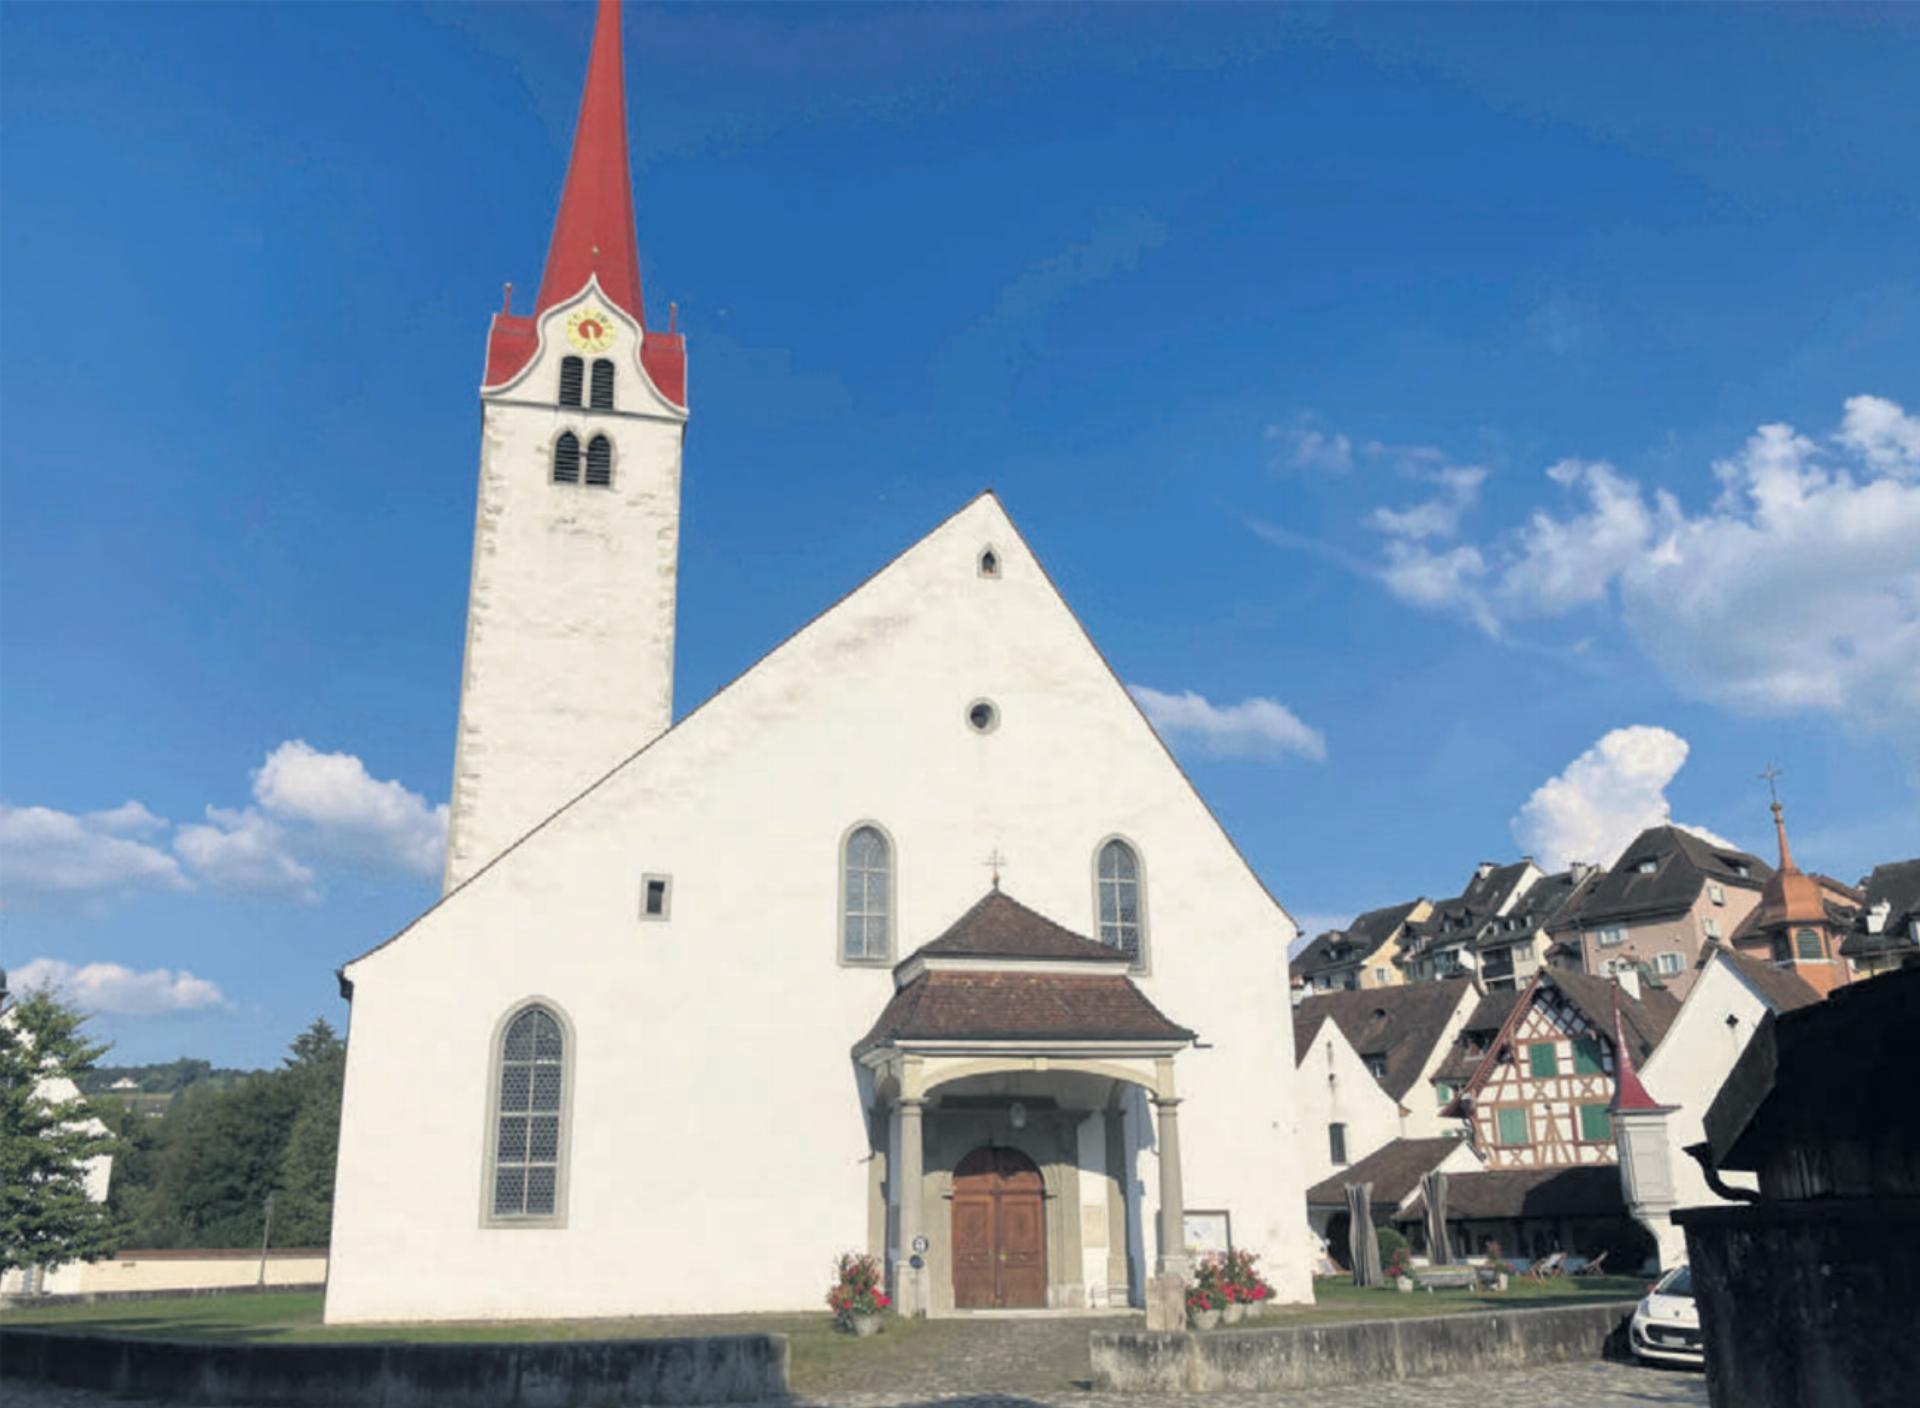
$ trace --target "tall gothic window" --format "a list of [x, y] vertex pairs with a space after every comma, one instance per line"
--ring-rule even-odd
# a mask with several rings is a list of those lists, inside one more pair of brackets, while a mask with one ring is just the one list
[[1133, 846], [1115, 837], [1105, 842], [1099, 850], [1096, 869], [1097, 910], [1100, 942], [1128, 954], [1137, 963], [1141, 960], [1144, 928], [1139, 860]]
[[848, 834], [842, 849], [842, 958], [850, 963], [885, 962], [890, 957], [893, 903], [891, 847], [885, 835], [874, 825], [861, 825]]
[[494, 1098], [492, 1141], [492, 1175], [489, 1188], [490, 1221], [558, 1221], [562, 1212], [561, 1200], [566, 1082], [566, 1039], [558, 1016], [546, 1006], [535, 1004], [523, 1008], [508, 1021], [500, 1038]]
[[601, 358], [594, 361], [591, 371], [590, 406], [595, 409], [613, 409], [615, 364], [609, 359]]
[[582, 405], [584, 363], [580, 357], [568, 355], [562, 359], [560, 374], [559, 399], [560, 405], [577, 407]]
[[580, 445], [576, 436], [570, 431], [561, 434], [554, 444], [552, 478], [555, 483], [578, 483], [580, 479]]
[[612, 474], [612, 454], [610, 442], [605, 435], [595, 435], [587, 445], [585, 483], [589, 486], [610, 487]]

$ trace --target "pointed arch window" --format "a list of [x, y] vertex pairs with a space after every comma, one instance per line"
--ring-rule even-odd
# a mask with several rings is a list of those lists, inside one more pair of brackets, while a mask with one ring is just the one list
[[554, 445], [552, 478], [555, 483], [579, 483], [581, 471], [581, 453], [578, 438], [570, 431], [561, 433]]
[[611, 359], [599, 358], [594, 361], [591, 368], [590, 405], [593, 409], [614, 409], [614, 388], [615, 366]]
[[893, 849], [886, 835], [875, 825], [862, 823], [849, 832], [842, 845], [841, 928], [842, 960], [849, 963], [885, 963], [890, 959], [894, 903], [893, 880]]
[[612, 475], [612, 449], [609, 439], [603, 435], [595, 435], [588, 443], [586, 455], [585, 484], [594, 487], [610, 487]]
[[559, 403], [564, 406], [578, 407], [582, 405], [584, 367], [583, 358], [570, 355], [562, 359], [560, 372]]
[[521, 1007], [504, 1022], [495, 1040], [485, 1221], [495, 1224], [558, 1225], [564, 1220], [570, 1037], [556, 1009], [538, 1001]]
[[1138, 966], [1144, 962], [1145, 932], [1142, 869], [1138, 853], [1127, 840], [1116, 837], [1103, 842], [1098, 851], [1095, 872], [1096, 906], [1099, 939], [1104, 944], [1127, 954]]

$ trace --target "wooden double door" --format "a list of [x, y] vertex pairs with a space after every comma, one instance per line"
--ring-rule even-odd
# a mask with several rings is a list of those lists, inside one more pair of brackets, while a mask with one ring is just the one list
[[1043, 1179], [1035, 1164], [1018, 1150], [991, 1146], [974, 1149], [956, 1168], [953, 1183], [951, 1240], [955, 1305], [956, 1309], [1045, 1308], [1047, 1296], [1047, 1268]]

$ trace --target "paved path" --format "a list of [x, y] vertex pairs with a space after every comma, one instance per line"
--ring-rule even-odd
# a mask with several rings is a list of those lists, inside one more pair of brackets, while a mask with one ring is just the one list
[[[1496, 1401], [1502, 1408], [1647, 1408], [1647, 1404], [1703, 1408], [1708, 1402], [1703, 1374], [1612, 1363], [1595, 1363], [1385, 1384], [1364, 1384], [1297, 1393], [1223, 1393], [1208, 1395], [1118, 1395], [1070, 1391], [1027, 1395], [976, 1395], [892, 1393], [839, 1393], [800, 1400], [833, 1408], [1058, 1408], [1485, 1408]], [[153, 1408], [152, 1402], [8, 1381], [4, 1392], [8, 1408]]]

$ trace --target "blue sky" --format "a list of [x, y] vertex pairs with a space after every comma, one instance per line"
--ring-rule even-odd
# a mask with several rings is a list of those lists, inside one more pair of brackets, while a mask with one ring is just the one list
[[[653, 321], [676, 299], [691, 361], [676, 705], [682, 713], [983, 486], [992, 485], [1277, 896], [1310, 927], [1404, 897], [1455, 894], [1478, 859], [1601, 850], [1662, 809], [1765, 853], [1764, 762], [1778, 761], [1799, 859], [1847, 879], [1920, 847], [1920, 19], [1909, 8], [726, 8], [629, 11], [626, 53], [643, 267]], [[534, 287], [571, 136], [591, 16], [584, 5], [0, 7], [0, 647], [6, 967], [67, 980], [128, 1058], [267, 1063], [314, 1013], [345, 1020], [331, 971], [431, 902], [438, 812], [447, 794], [471, 536], [483, 335], [503, 281]]]

